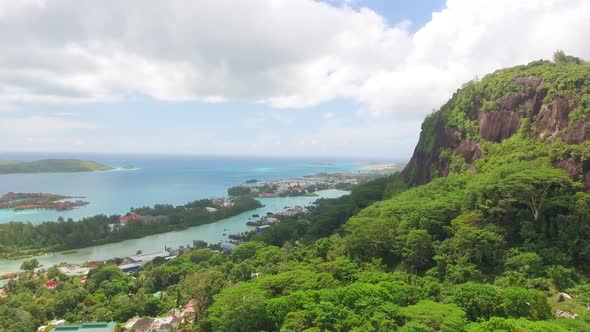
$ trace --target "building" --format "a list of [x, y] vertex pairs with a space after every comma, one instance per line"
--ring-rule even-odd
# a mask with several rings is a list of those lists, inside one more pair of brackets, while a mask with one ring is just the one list
[[228, 253], [232, 251], [237, 247], [235, 244], [228, 242], [221, 242], [220, 244], [220, 248], [223, 253]]
[[144, 263], [144, 264], [153, 260], [158, 257], [167, 258], [171, 256], [170, 252], [166, 251], [160, 251], [162, 252], [157, 252], [141, 254], [136, 255], [127, 257], [127, 259], [131, 261], [133, 263]]
[[68, 276], [80, 276], [87, 275], [89, 272], [89, 268], [85, 268], [75, 265], [66, 265], [58, 267], [58, 270], [62, 273]]
[[150, 262], [156, 258], [160, 257], [167, 260], [177, 257], [172, 255], [167, 251], [161, 251], [163, 252], [158, 252], [142, 254], [127, 257], [124, 261], [124, 264], [118, 266], [124, 272], [129, 273], [133, 273], [138, 272], [141, 267], [149, 262]]
[[263, 232], [271, 226], [269, 225], [261, 225], [263, 226], [258, 226], [256, 227], [256, 231], [257, 233], [261, 233]]
[[49, 289], [53, 289], [57, 288], [58, 284], [58, 283], [57, 279], [52, 279], [45, 282], [45, 288]]
[[138, 213], [135, 213], [124, 216], [121, 216], [119, 220], [120, 220], [121, 223], [127, 223], [129, 221], [136, 219], [141, 218], [141, 215], [137, 214]]
[[78, 325], [64, 325], [58, 326], [51, 330], [51, 332], [74, 332], [78, 331], [89, 332], [113, 332], [117, 323], [113, 322], [105, 323], [107, 322], [91, 322], [89, 323], [85, 323]]

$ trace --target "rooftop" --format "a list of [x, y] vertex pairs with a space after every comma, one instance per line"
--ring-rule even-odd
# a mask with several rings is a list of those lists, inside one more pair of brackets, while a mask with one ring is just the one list
[[51, 332], [70, 331], [98, 332], [112, 332], [116, 326], [116, 322], [105, 323], [107, 322], [91, 322], [89, 323], [85, 323], [78, 325], [64, 325], [55, 327]]
[[142, 262], [146, 263], [158, 257], [162, 257], [165, 258], [171, 256], [171, 254], [167, 251], [163, 251], [161, 252], [157, 252], [141, 254], [133, 256], [129, 256], [128, 258], [134, 262]]

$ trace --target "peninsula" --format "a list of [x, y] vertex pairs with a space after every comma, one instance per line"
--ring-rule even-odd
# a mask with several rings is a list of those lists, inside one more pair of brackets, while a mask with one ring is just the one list
[[69, 210], [81, 206], [87, 205], [90, 203], [82, 200], [70, 201], [65, 200], [73, 197], [71, 197], [53, 194], [39, 193], [16, 193], [10, 192], [0, 197], [0, 209], [11, 209], [17, 211], [35, 209], [65, 210]]
[[109, 171], [113, 169], [112, 167], [104, 165], [91, 161], [75, 159], [47, 159], [35, 161], [26, 162], [11, 160], [0, 160], [0, 174], [29, 173], [57, 173], [80, 172]]

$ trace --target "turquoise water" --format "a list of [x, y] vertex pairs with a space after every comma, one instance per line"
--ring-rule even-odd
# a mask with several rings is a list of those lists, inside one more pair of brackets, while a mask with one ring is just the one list
[[[283, 179], [322, 172], [353, 171], [373, 160], [323, 160], [308, 158], [262, 158], [167, 156], [80, 155], [0, 154], [0, 159], [34, 160], [44, 158], [60, 158], [65, 157], [86, 159], [112, 166], [134, 165], [139, 169], [133, 170], [119, 170], [104, 172], [40, 174], [20, 174], [0, 175], [0, 195], [10, 191], [15, 192], [39, 192], [81, 197], [91, 203], [87, 206], [67, 211], [35, 210], [21, 211], [0, 210], [0, 224], [12, 221], [25, 221], [36, 223], [52, 220], [56, 220], [60, 217], [78, 219], [99, 214], [126, 214], [131, 208], [164, 203], [177, 205], [204, 198], [225, 196], [228, 187], [240, 184], [249, 179], [268, 180]], [[332, 165], [323, 164], [327, 162]]]
[[[264, 215], [268, 212], [282, 211], [285, 206], [307, 206], [314, 202], [318, 197], [285, 197], [283, 198], [261, 198], [260, 201], [266, 206], [250, 211], [214, 223], [194, 227], [181, 231], [171, 232], [149, 236], [139, 239], [128, 240], [116, 243], [78, 249], [76, 253], [64, 255], [59, 253], [43, 256], [35, 257], [40, 263], [47, 267], [63, 262], [78, 264], [82, 262], [104, 260], [116, 257], [124, 257], [133, 255], [139, 250], [145, 253], [165, 250], [164, 247], [177, 248], [182, 245], [192, 245], [193, 240], [201, 240], [211, 243], [217, 243], [228, 239], [223, 234], [233, 234], [243, 232], [255, 228], [245, 225], [252, 214]], [[23, 260], [0, 260], [0, 275], [10, 272], [18, 271]], [[318, 191], [319, 197], [334, 198], [339, 197], [349, 192], [337, 190]]]
[[[22, 174], [0, 175], [0, 195], [9, 192], [39, 192], [82, 197], [91, 203], [87, 206], [68, 211], [37, 210], [16, 212], [0, 209], [0, 223], [15, 221], [26, 221], [34, 224], [63, 217], [76, 220], [98, 214], [125, 214], [130, 208], [165, 203], [178, 205], [202, 198], [226, 196], [228, 187], [244, 183], [247, 179], [270, 180], [285, 179], [323, 172], [357, 171], [362, 166], [372, 162], [392, 162], [387, 160], [322, 159], [312, 158], [259, 158], [229, 157], [160, 156], [83, 155], [0, 154], [0, 159], [33, 160], [48, 158], [77, 158], [91, 160], [115, 167], [126, 165], [136, 166], [136, 170], [117, 170], [105, 172], [40, 174]], [[203, 240], [213, 244], [228, 238], [222, 234], [238, 233], [251, 229], [246, 223], [251, 215], [282, 211], [285, 206], [311, 205], [318, 197], [260, 198], [265, 207], [214, 223], [195, 227], [182, 231], [165, 233], [117, 243], [80, 249], [77, 253], [66, 255], [58, 253], [36, 258], [47, 267], [62, 262], [77, 263], [134, 255], [138, 249], [147, 252], [163, 250], [165, 246], [175, 248], [181, 245], [192, 244], [193, 240]], [[17, 271], [23, 260], [0, 261], [0, 274]], [[321, 197], [335, 198], [348, 193], [340, 190], [319, 191]]]

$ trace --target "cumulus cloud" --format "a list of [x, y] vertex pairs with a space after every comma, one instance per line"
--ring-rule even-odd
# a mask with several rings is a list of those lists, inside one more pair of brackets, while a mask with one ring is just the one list
[[590, 30], [590, 2], [583, 0], [450, 0], [442, 11], [433, 14], [431, 21], [414, 33], [408, 30], [408, 21], [389, 26], [382, 16], [366, 8], [354, 9], [340, 1], [331, 3], [308, 0], [197, 1], [91, 0], [17, 1], [0, 0], [0, 39], [4, 45], [0, 57], [0, 101], [71, 102], [114, 100], [138, 93], [164, 100], [200, 100], [210, 102], [234, 101], [271, 104], [275, 108], [295, 108], [312, 106], [338, 98], [349, 98], [360, 102], [364, 110], [374, 114], [392, 114], [417, 119], [440, 105], [461, 83], [498, 68], [548, 57], [558, 48], [580, 57], [590, 57], [590, 44], [584, 43], [582, 34]]

